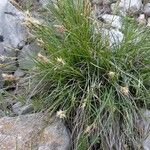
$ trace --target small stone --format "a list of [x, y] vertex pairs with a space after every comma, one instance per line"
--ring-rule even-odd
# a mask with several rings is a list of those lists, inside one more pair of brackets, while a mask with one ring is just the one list
[[112, 48], [118, 45], [122, 42], [124, 36], [123, 33], [116, 29], [103, 29], [102, 32], [102, 34], [105, 40], [105, 42], [109, 42], [109, 46]]
[[33, 105], [31, 104], [26, 105], [22, 106], [24, 105], [20, 102], [18, 102], [12, 106], [12, 108], [13, 112], [17, 115], [23, 115], [27, 114], [32, 113], [34, 109], [33, 110]]
[[104, 14], [105, 15], [101, 15], [101, 17], [105, 22], [105, 23], [110, 25], [112, 27], [119, 29], [121, 29], [122, 25], [121, 17], [116, 15]]
[[27, 105], [26, 105], [21, 108], [21, 110], [20, 115], [31, 114], [34, 110], [33, 105], [31, 104]]
[[23, 77], [25, 74], [26, 73], [22, 70], [18, 68], [15, 72], [14, 75], [16, 77]]

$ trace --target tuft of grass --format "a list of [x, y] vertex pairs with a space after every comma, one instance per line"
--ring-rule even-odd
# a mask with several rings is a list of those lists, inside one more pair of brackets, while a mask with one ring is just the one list
[[95, 22], [91, 16], [92, 9], [88, 0], [78, 0], [75, 2], [72, 0], [63, 0], [54, 5], [49, 6], [48, 11], [53, 14], [54, 23], [48, 22], [42, 25], [32, 24], [32, 31], [40, 42], [44, 52], [43, 54], [39, 54], [36, 61], [37, 67], [35, 71], [37, 83], [36, 89], [37, 93], [36, 96], [39, 97], [33, 100], [35, 104], [40, 104], [40, 109], [49, 110], [52, 114], [57, 112], [57, 116], [64, 119], [71, 130], [72, 136], [72, 149], [84, 150], [87, 149], [111, 149], [128, 148], [132, 149], [140, 147], [140, 138], [138, 129], [136, 125], [136, 116], [142, 117], [141, 109], [146, 109], [150, 107], [150, 83], [149, 85], [150, 77], [150, 32], [149, 28], [139, 28], [131, 18], [124, 18], [123, 23], [122, 31], [124, 34], [124, 39], [120, 44], [110, 47], [108, 43], [104, 42], [101, 25], [99, 28], [99, 33], [95, 32], [96, 27]]

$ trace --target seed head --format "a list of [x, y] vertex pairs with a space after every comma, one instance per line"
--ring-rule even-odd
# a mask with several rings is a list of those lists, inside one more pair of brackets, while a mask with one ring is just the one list
[[3, 63], [7, 58], [6, 56], [2, 55], [1, 54], [0, 59]]
[[116, 73], [112, 71], [111, 70], [108, 74], [108, 76], [111, 80], [112, 79], [116, 76]]
[[123, 86], [125, 87], [121, 86], [120, 89], [121, 93], [122, 93], [127, 96], [129, 95], [129, 90], [128, 86]]
[[42, 62], [47, 63], [49, 62], [49, 59], [45, 56], [44, 56], [40, 53], [38, 53], [38, 60]]
[[85, 133], [89, 133], [93, 131], [95, 128], [96, 130], [96, 124], [94, 123], [88, 126], [87, 127], [85, 131]]
[[26, 16], [25, 21], [21, 24], [28, 26], [28, 27], [32, 27], [33, 25], [37, 27], [37, 26], [41, 25], [41, 22], [30, 15], [28, 11], [26, 14]]
[[61, 119], [62, 119], [66, 118], [66, 114], [65, 111], [59, 110], [56, 115], [58, 117]]
[[10, 74], [7, 74], [3, 73], [2, 76], [4, 80], [9, 81], [14, 81], [18, 79], [18, 77], [17, 79], [14, 75]]
[[38, 45], [40, 46], [44, 44], [45, 44], [43, 40], [41, 39], [37, 39]]
[[61, 58], [58, 58], [57, 56], [57, 62], [63, 65], [65, 65], [65, 61]]

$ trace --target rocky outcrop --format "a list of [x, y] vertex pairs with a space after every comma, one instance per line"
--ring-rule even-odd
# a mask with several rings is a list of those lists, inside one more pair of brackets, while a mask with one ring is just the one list
[[142, 1], [143, 0], [121, 0], [119, 4], [120, 10], [120, 12], [123, 14], [121, 15], [125, 15], [128, 11], [128, 13], [136, 14], [139, 14], [143, 6]]
[[19, 44], [23, 43], [24, 44], [23, 41], [25, 42], [27, 37], [26, 33], [26, 29], [25, 26], [22, 25], [25, 18], [24, 14], [13, 6], [10, 2], [7, 2], [7, 6], [6, 4], [4, 11], [4, 16], [3, 20], [4, 24], [1, 28], [3, 29], [4, 43], [6, 45], [9, 47], [17, 48], [19, 45], [22, 46], [25, 46]]
[[[2, 88], [4, 84], [4, 80], [1, 75], [3, 73], [9, 73], [19, 80], [12, 82], [13, 90], [9, 90], [10, 96], [3, 97], [4, 104], [2, 108], [0, 105], [0, 149], [11, 150], [15, 149], [24, 150], [32, 149], [45, 150], [67, 150], [69, 146], [69, 134], [66, 128], [63, 123], [59, 120], [55, 118], [51, 118], [50, 120], [42, 114], [28, 114], [35, 112], [30, 102], [31, 98], [34, 94], [30, 90], [31, 86], [27, 80], [31, 80], [30, 79], [26, 72], [34, 67], [34, 58], [41, 50], [37, 44], [33, 41], [29, 42], [28, 39], [28, 32], [23, 23], [25, 19], [25, 13], [19, 9], [18, 9], [8, 0], [0, 0], [0, 88]], [[123, 41], [124, 36], [121, 30], [122, 28], [122, 15], [132, 14], [136, 17], [139, 24], [143, 26], [150, 26], [150, 4], [147, 0], [142, 4], [142, 0], [121, 0], [116, 2], [116, 0], [93, 0], [93, 8], [96, 7], [95, 14], [95, 19], [102, 27], [101, 31], [99, 27], [96, 32], [97, 33], [101, 32], [104, 39], [109, 42], [111, 49], [114, 45], [118, 45]], [[144, 132], [145, 139], [143, 143], [144, 150], [150, 150], [150, 136], [147, 136], [150, 123], [148, 119], [146, 119], [142, 122], [145, 124], [145, 134]], [[43, 4], [44, 8], [48, 3], [49, 0], [33, 0], [30, 6], [33, 7], [34, 12], [34, 16], [36, 16], [36, 12]], [[14, 0], [23, 8], [29, 0]], [[27, 101], [24, 95], [28, 95], [29, 104]], [[25, 103], [19, 102], [23, 99], [25, 99]], [[150, 113], [146, 113], [147, 116], [150, 116]], [[5, 114], [6, 115], [10, 116], [5, 118]], [[51, 0], [52, 3], [56, 0]], [[17, 96], [20, 97], [14, 100]], [[4, 109], [9, 109], [9, 112]], [[14, 117], [9, 117], [11, 116], [16, 116]]]
[[26, 28], [22, 24], [25, 18], [24, 13], [19, 10], [12, 5], [8, 0], [5, 0], [0, 2], [0, 34], [2, 41], [1, 39], [0, 46], [0, 63], [5, 65], [0, 67], [1, 70], [10, 71], [15, 71], [17, 67], [16, 64], [17, 55], [19, 47], [23, 47], [25, 45], [27, 37], [27, 32]]
[[59, 120], [52, 118], [49, 121], [49, 118], [43, 114], [32, 114], [30, 115], [25, 115], [17, 117], [6, 117], [0, 118], [0, 149], [3, 150], [27, 150], [31, 149], [36, 150], [66, 150], [69, 148], [70, 144], [69, 137], [69, 133], [63, 123]]

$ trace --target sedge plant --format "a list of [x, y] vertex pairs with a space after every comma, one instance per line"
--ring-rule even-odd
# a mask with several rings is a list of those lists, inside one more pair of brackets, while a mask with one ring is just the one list
[[33, 101], [35, 104], [39, 104], [41, 110], [48, 110], [51, 114], [55, 114], [66, 122], [67, 125], [71, 132], [71, 149], [81, 150], [100, 149], [104, 150], [111, 149], [137, 149], [140, 147], [141, 135], [136, 123], [137, 115], [139, 119], [144, 117], [141, 110], [148, 109], [150, 105], [149, 83], [150, 79], [150, 29], [142, 27], [139, 28], [133, 20], [129, 18], [124, 18], [123, 22], [122, 32], [124, 35], [122, 42], [111, 47], [103, 35], [103, 26], [95, 24], [95, 20], [91, 15], [92, 9], [89, 0], [63, 0], [51, 5], [47, 9], [53, 18], [53, 22], [45, 20], [45, 24], [32, 24], [32, 31], [40, 44], [44, 52], [43, 54], [39, 53], [36, 60], [36, 69], [34, 70], [37, 74], [35, 79], [38, 83], [36, 87], [37, 94]]

